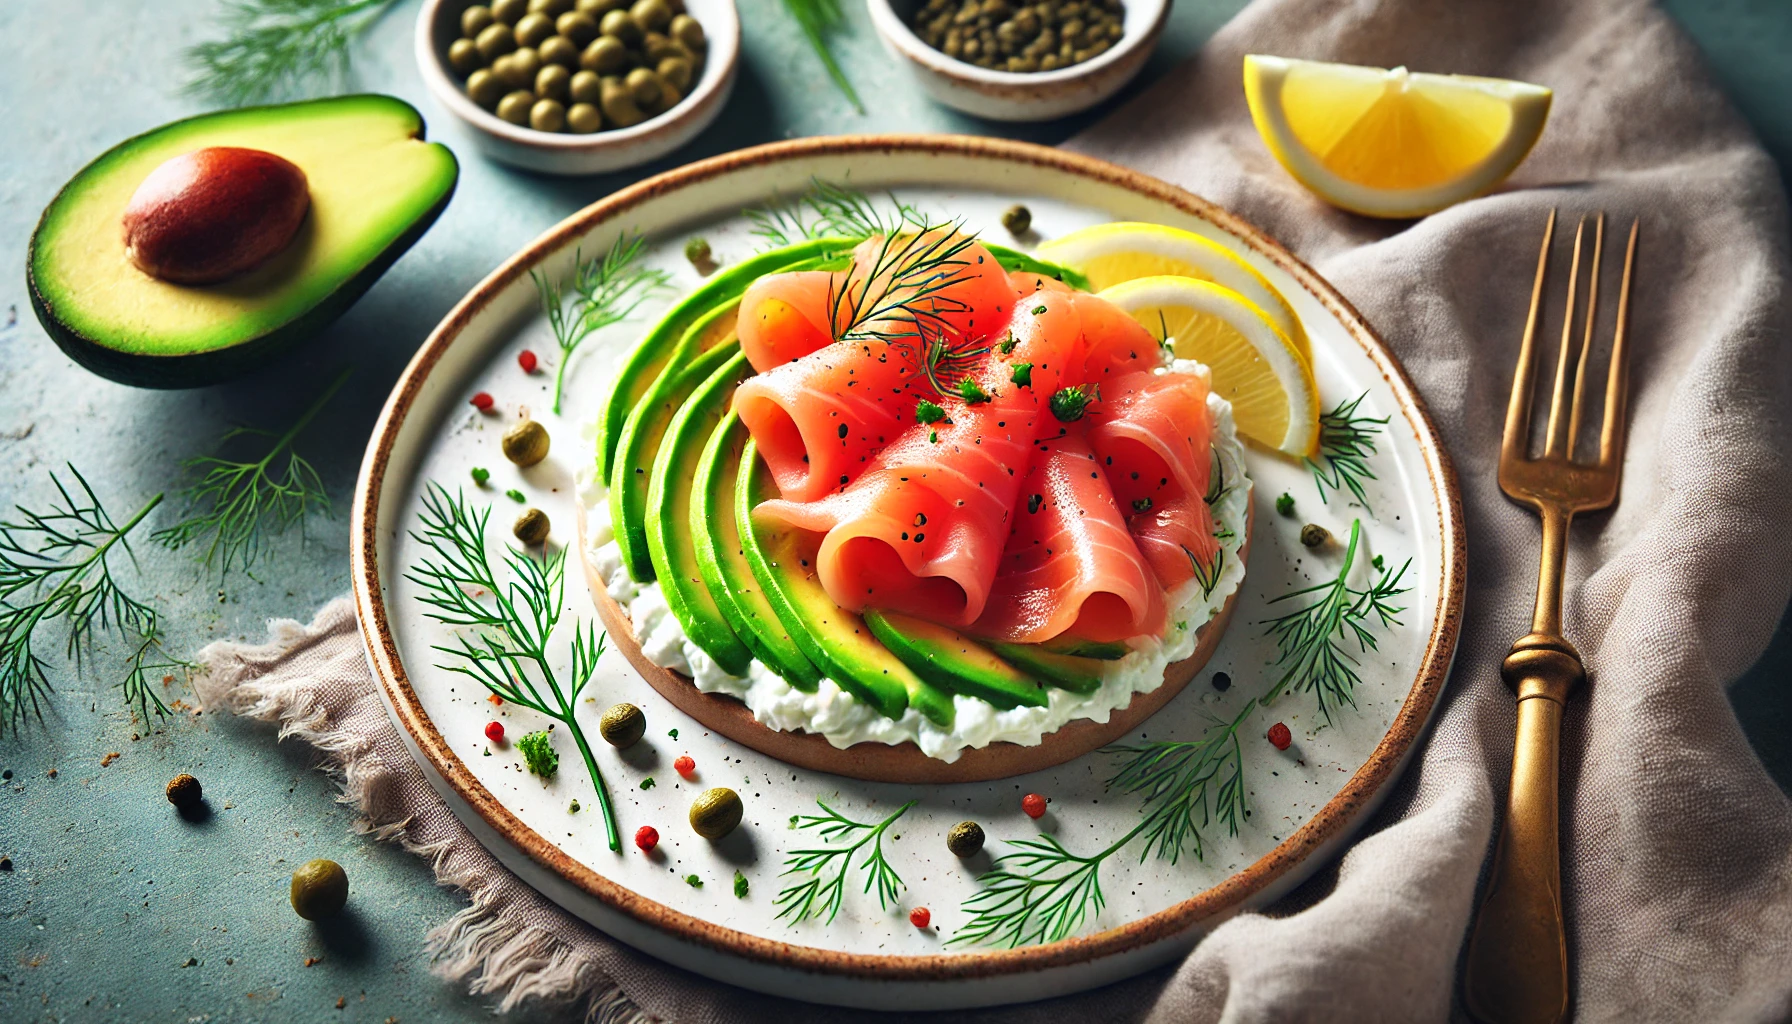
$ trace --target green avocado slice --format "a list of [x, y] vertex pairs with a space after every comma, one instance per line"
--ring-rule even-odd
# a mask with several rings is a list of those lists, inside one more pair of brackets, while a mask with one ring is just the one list
[[800, 691], [815, 692], [822, 676], [782, 623], [756, 580], [744, 550], [734, 509], [742, 447], [750, 435], [731, 410], [712, 433], [701, 456], [692, 490], [689, 524], [702, 581], [733, 630], [758, 659]]
[[1040, 259], [1024, 252], [988, 242], [983, 243], [1004, 269], [1010, 272], [1034, 273], [1060, 281], [1079, 291], [1091, 291], [1090, 283], [1085, 275], [1069, 267]]
[[[100, 375], [130, 385], [162, 388], [197, 387], [241, 375], [312, 336], [345, 311], [430, 227], [453, 195], [460, 168], [450, 150], [424, 140], [424, 122], [415, 108], [393, 96], [356, 95], [218, 112], [170, 123], [117, 145], [81, 170], [51, 201], [32, 236], [27, 257], [27, 284], [33, 308], [51, 339], [79, 364]], [[130, 263], [125, 254], [121, 216], [136, 189], [153, 170], [175, 156], [214, 146], [245, 147], [273, 153], [297, 165], [306, 175], [310, 206], [295, 240], [265, 263], [215, 285], [180, 285], [156, 279]]]
[[989, 642], [989, 649], [999, 658], [1046, 683], [1082, 695], [1093, 693], [1104, 682], [1104, 661], [1057, 652], [1035, 644], [1018, 644], [1002, 642]]
[[653, 469], [675, 415], [700, 383], [739, 348], [734, 338], [738, 300], [729, 300], [715, 307], [690, 326], [678, 345], [687, 355], [669, 363], [625, 423], [609, 485], [613, 529], [626, 569], [635, 581], [644, 583], [657, 578], [648, 545], [647, 504]]
[[792, 269], [792, 265], [852, 245], [850, 240], [822, 239], [797, 243], [762, 253], [721, 271], [674, 305], [646, 335], [624, 362], [597, 421], [596, 445], [599, 477], [611, 481], [616, 454], [628, 421], [669, 365], [675, 365], [689, 354], [681, 343], [694, 323], [726, 302], [737, 301], [751, 283], [764, 275]]
[[950, 728], [955, 712], [952, 696], [924, 681], [872, 635], [859, 616], [841, 609], [826, 592], [812, 569], [820, 538], [807, 531], [759, 526], [751, 512], [761, 501], [774, 495], [775, 488], [750, 439], [743, 448], [735, 511], [748, 562], [776, 613], [804, 653], [828, 678], [887, 718], [899, 718], [910, 705], [934, 723]]
[[674, 417], [654, 463], [646, 505], [646, 539], [652, 563], [670, 609], [690, 639], [732, 676], [745, 676], [754, 654], [742, 641], [702, 576], [696, 546], [697, 532], [692, 530], [693, 488], [705, 441], [728, 410], [734, 387], [751, 369], [736, 346], [725, 346], [701, 357], [691, 370], [733, 351], [691, 394]]
[[1123, 658], [1133, 649], [1123, 641], [1103, 642], [1065, 637], [1060, 637], [1036, 645], [1046, 652], [1079, 658], [1112, 661]]
[[1023, 706], [1044, 707], [1050, 699], [1040, 684], [975, 641], [950, 628], [902, 614], [870, 608], [862, 616], [873, 635], [925, 680], [950, 691], [972, 697], [1004, 709]]

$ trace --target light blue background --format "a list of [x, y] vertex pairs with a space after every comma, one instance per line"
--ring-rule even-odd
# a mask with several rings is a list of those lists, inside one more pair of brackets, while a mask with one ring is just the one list
[[[82, 676], [59, 668], [50, 716], [0, 743], [0, 849], [16, 867], [0, 876], [0, 1021], [176, 1020], [471, 1021], [490, 1019], [487, 1005], [430, 976], [421, 936], [464, 904], [458, 895], [436, 887], [423, 860], [348, 833], [350, 816], [302, 747], [274, 745], [270, 731], [220, 716], [180, 716], [151, 728], [133, 720], [110, 687], [123, 652], [103, 644]], [[438, 224], [346, 317], [303, 352], [232, 385], [175, 393], [128, 389], [87, 375], [50, 344], [29, 312], [22, 272], [28, 236], [40, 210], [78, 167], [119, 140], [204, 107], [179, 93], [181, 49], [209, 35], [214, 0], [6, 0], [0, 97], [0, 269], [0, 325], [16, 310], [18, 322], [0, 331], [0, 507], [44, 505], [50, 469], [74, 460], [121, 519], [155, 492], [174, 489], [178, 459], [205, 451], [230, 424], [284, 425], [346, 363], [358, 368], [347, 388], [299, 444], [320, 469], [339, 510], [345, 507], [372, 420], [403, 363], [452, 302], [510, 253], [561, 218], [632, 179], [695, 158], [778, 138], [852, 131], [959, 131], [1059, 142], [1099, 113], [1023, 130], [975, 121], [929, 104], [880, 50], [862, 5], [846, 0], [851, 29], [839, 52], [872, 112], [860, 117], [832, 87], [774, 0], [741, 0], [745, 52], [739, 88], [715, 127], [674, 159], [627, 175], [568, 182], [516, 173], [480, 159], [427, 97], [410, 59], [414, 3], [402, 3], [375, 28], [358, 52], [359, 84], [409, 99], [463, 160], [459, 191]], [[262, 638], [268, 616], [302, 617], [348, 588], [347, 523], [342, 514], [278, 543], [255, 581], [234, 575], [221, 586], [187, 557], [140, 544], [143, 593], [156, 594], [182, 654], [218, 638]], [[1669, 5], [1705, 48], [1717, 73], [1782, 165], [1792, 158], [1792, 7], [1774, 0], [1679, 0]], [[1783, 635], [1763, 663], [1733, 690], [1739, 715], [1783, 785], [1792, 780], [1792, 704], [1783, 691], [1792, 663], [1792, 641]], [[320, 855], [343, 862], [352, 880], [352, 917], [333, 933], [320, 932], [291, 913], [284, 894], [292, 868]], [[1239, 6], [1234, 0], [1181, 0], [1146, 81], [1188, 56]], [[200, 776], [216, 815], [199, 826], [183, 822], [161, 797], [166, 780], [184, 770]]]

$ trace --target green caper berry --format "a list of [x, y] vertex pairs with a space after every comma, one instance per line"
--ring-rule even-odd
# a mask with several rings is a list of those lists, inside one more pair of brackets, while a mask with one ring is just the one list
[[531, 106], [529, 118], [530, 127], [538, 131], [554, 133], [563, 131], [565, 127], [565, 107], [561, 102], [551, 99], [540, 99]]
[[947, 836], [947, 845], [950, 852], [959, 858], [968, 858], [980, 852], [985, 842], [985, 833], [978, 823], [967, 820], [959, 823], [952, 827]]
[[668, 36], [656, 31], [649, 31], [644, 34], [641, 50], [646, 55], [646, 66], [652, 66], [665, 57], [679, 54], [676, 48], [682, 46]]
[[695, 265], [701, 266], [711, 261], [712, 257], [712, 250], [706, 239], [700, 238], [692, 238], [686, 244], [684, 253], [688, 261]]
[[631, 66], [632, 62], [626, 46], [622, 41], [611, 35], [602, 35], [592, 42], [581, 55], [580, 62], [581, 68], [595, 72], [600, 75], [621, 74]]
[[197, 808], [203, 799], [203, 789], [198, 779], [187, 773], [179, 774], [167, 784], [165, 791], [166, 799], [179, 810], [185, 811]]
[[740, 823], [744, 809], [741, 799], [734, 790], [723, 787], [707, 789], [693, 802], [689, 814], [689, 819], [692, 829], [701, 837], [711, 840], [721, 839], [733, 831]]
[[644, 120], [644, 115], [621, 79], [614, 77], [607, 77], [602, 80], [601, 109], [606, 121], [618, 127], [624, 128], [632, 126]]
[[574, 11], [560, 15], [556, 22], [556, 27], [560, 35], [564, 36], [578, 46], [586, 46], [600, 35], [598, 23], [588, 15]]
[[1325, 528], [1317, 524], [1310, 523], [1303, 526], [1300, 533], [1301, 544], [1309, 548], [1318, 548], [1331, 540], [1331, 533]]
[[673, 56], [662, 59], [657, 66], [658, 74], [664, 81], [683, 92], [689, 89], [693, 75], [691, 64], [686, 58]]
[[494, 23], [495, 19], [490, 8], [484, 5], [475, 5], [468, 8], [462, 13], [460, 25], [462, 34], [465, 38], [472, 39], [476, 38], [483, 29]]
[[544, 41], [537, 49], [538, 55], [543, 63], [561, 66], [571, 71], [577, 69], [580, 51], [578, 46], [564, 36], [556, 35]]
[[[540, 462], [547, 456], [550, 446], [550, 438], [546, 428], [529, 417], [525, 416], [506, 430], [501, 440], [501, 447], [506, 459], [521, 467], [532, 466]], [[505, 98], [507, 102], [519, 93]]]
[[532, 47], [521, 47], [506, 57], [506, 64], [502, 70], [494, 63], [494, 71], [498, 71], [514, 89], [531, 90], [542, 65], [539, 56]]
[[606, 14], [602, 20], [600, 27], [602, 34], [616, 38], [628, 46], [632, 47], [639, 46], [643, 40], [644, 32], [628, 11], [615, 10]]
[[513, 524], [512, 533], [519, 541], [528, 546], [534, 546], [544, 544], [551, 532], [551, 524], [548, 516], [541, 509], [530, 508], [517, 517]]
[[1002, 215], [1001, 222], [1005, 229], [1015, 236], [1019, 236], [1025, 234], [1031, 226], [1031, 212], [1025, 205], [1017, 204], [1007, 209]]
[[672, 19], [668, 27], [668, 34], [694, 50], [702, 50], [706, 45], [706, 35], [700, 23], [693, 17], [687, 14], [679, 14]]
[[492, 61], [501, 56], [512, 52], [516, 47], [515, 35], [509, 25], [501, 23], [494, 23], [481, 31], [474, 42], [480, 55], [488, 61]]
[[601, 717], [599, 730], [603, 740], [620, 749], [630, 747], [642, 738], [646, 725], [644, 713], [636, 706], [630, 703], [619, 703], [607, 709]]
[[552, 100], [564, 103], [569, 99], [571, 74], [562, 66], [551, 64], [541, 67], [535, 79], [534, 90], [537, 96], [545, 100]]
[[496, 22], [508, 25], [515, 25], [528, 12], [528, 5], [527, 0], [495, 0], [490, 9]]
[[569, 96], [574, 103], [588, 105], [597, 103], [601, 98], [601, 80], [599, 75], [593, 71], [581, 70], [571, 76], [569, 82]]
[[583, 13], [595, 21], [601, 21], [602, 16], [611, 10], [618, 9], [626, 6], [625, 0], [577, 0], [575, 7], [578, 12]]
[[643, 114], [649, 118], [654, 117], [671, 109], [683, 99], [683, 94], [669, 83], [659, 79], [661, 89], [659, 98], [654, 103], [642, 105]]
[[662, 83], [656, 73], [646, 68], [636, 68], [628, 73], [625, 79], [625, 84], [634, 100], [644, 108], [658, 102], [662, 92]]
[[528, 11], [536, 13], [541, 13], [551, 17], [555, 17], [573, 8], [573, 0], [528, 0]]
[[673, 17], [673, 13], [665, 0], [637, 0], [630, 9], [630, 13], [642, 28], [649, 31], [661, 31], [668, 27]]
[[567, 110], [567, 125], [571, 132], [579, 134], [590, 134], [601, 130], [603, 123], [601, 114], [597, 106], [588, 102], [574, 104]]
[[528, 124], [529, 114], [535, 98], [529, 90], [517, 90], [504, 95], [497, 105], [496, 114], [502, 120], [519, 126]]
[[515, 27], [514, 34], [520, 46], [535, 47], [555, 34], [554, 21], [545, 14], [537, 13], [530, 13], [520, 20]]
[[477, 105], [487, 110], [493, 110], [505, 94], [506, 86], [490, 69], [481, 69], [473, 72], [469, 77], [467, 83], [467, 94]]
[[450, 46], [448, 53], [448, 63], [453, 70], [464, 76], [484, 66], [485, 61], [472, 40], [463, 38], [455, 40]]
[[314, 859], [293, 872], [290, 889], [290, 901], [298, 915], [307, 920], [316, 921], [335, 916], [344, 907], [348, 893], [348, 879], [342, 867], [334, 861], [323, 859]]

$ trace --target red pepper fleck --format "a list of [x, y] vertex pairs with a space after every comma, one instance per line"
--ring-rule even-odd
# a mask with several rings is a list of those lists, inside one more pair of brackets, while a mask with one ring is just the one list
[[523, 350], [518, 356], [518, 361], [519, 365], [524, 372], [528, 374], [534, 373], [538, 365], [538, 360], [535, 354], [529, 350]]
[[494, 692], [493, 694], [489, 694], [487, 699], [495, 706], [500, 706], [504, 703], [502, 698]]
[[683, 777], [689, 779], [695, 772], [696, 765], [693, 759], [687, 755], [682, 755], [674, 761], [673, 768]]
[[476, 409], [482, 412], [490, 411], [494, 407], [495, 401], [489, 393], [481, 391], [473, 395], [470, 402]]
[[484, 732], [486, 736], [491, 742], [496, 743], [502, 742], [505, 734], [505, 730], [501, 722], [492, 721], [485, 727]]
[[923, 929], [929, 926], [931, 919], [930, 910], [925, 907], [916, 907], [909, 912], [909, 920], [914, 927]]
[[1291, 732], [1285, 724], [1277, 722], [1268, 729], [1267, 737], [1268, 741], [1279, 750], [1286, 750], [1292, 742]]
[[1038, 819], [1046, 813], [1047, 799], [1042, 795], [1035, 793], [1029, 793], [1022, 798], [1022, 809], [1031, 818]]
[[651, 853], [657, 846], [659, 842], [659, 835], [656, 829], [651, 826], [642, 826], [635, 832], [634, 843], [645, 853]]

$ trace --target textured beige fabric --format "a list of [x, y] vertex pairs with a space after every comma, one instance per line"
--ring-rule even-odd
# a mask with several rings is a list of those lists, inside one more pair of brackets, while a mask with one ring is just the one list
[[[1642, 218], [1643, 241], [1633, 311], [1633, 423], [1620, 508], [1577, 525], [1571, 538], [1568, 632], [1586, 656], [1593, 681], [1567, 713], [1563, 774], [1566, 895], [1580, 1020], [1766, 1021], [1792, 1018], [1792, 809], [1749, 749], [1722, 691], [1762, 650], [1792, 587], [1792, 351], [1787, 342], [1787, 208], [1774, 167], [1706, 76], [1695, 50], [1659, 12], [1637, 0], [1332, 0], [1264, 0], [1221, 31], [1200, 55], [1071, 145], [1183, 185], [1261, 225], [1333, 281], [1393, 345], [1429, 403], [1461, 475], [1471, 541], [1468, 614], [1454, 674], [1425, 751], [1365, 839], [1275, 916], [1247, 915], [1219, 927], [1183, 964], [1103, 991], [1047, 1004], [960, 1016], [976, 1020], [1439, 1020], [1451, 1015], [1456, 965], [1509, 767], [1514, 706], [1496, 665], [1528, 621], [1538, 530], [1534, 517], [1503, 500], [1493, 481], [1497, 435], [1538, 237], [1549, 207]], [[565, 997], [606, 1020], [819, 1021], [837, 1013], [730, 990], [641, 957], [586, 928], [519, 883], [472, 841], [410, 763], [372, 688], [346, 602], [326, 607], [311, 627], [277, 623], [272, 647], [208, 649], [207, 699], [269, 720], [326, 750], [345, 770], [346, 793], [375, 831], [434, 857], [441, 879], [468, 890], [473, 905], [430, 936], [446, 973], [507, 1001]], [[1247, 51], [1520, 78], [1555, 88], [1555, 113], [1538, 149], [1504, 190], [1414, 223], [1373, 222], [1327, 208], [1286, 177], [1258, 141], [1243, 104], [1239, 66]]]

